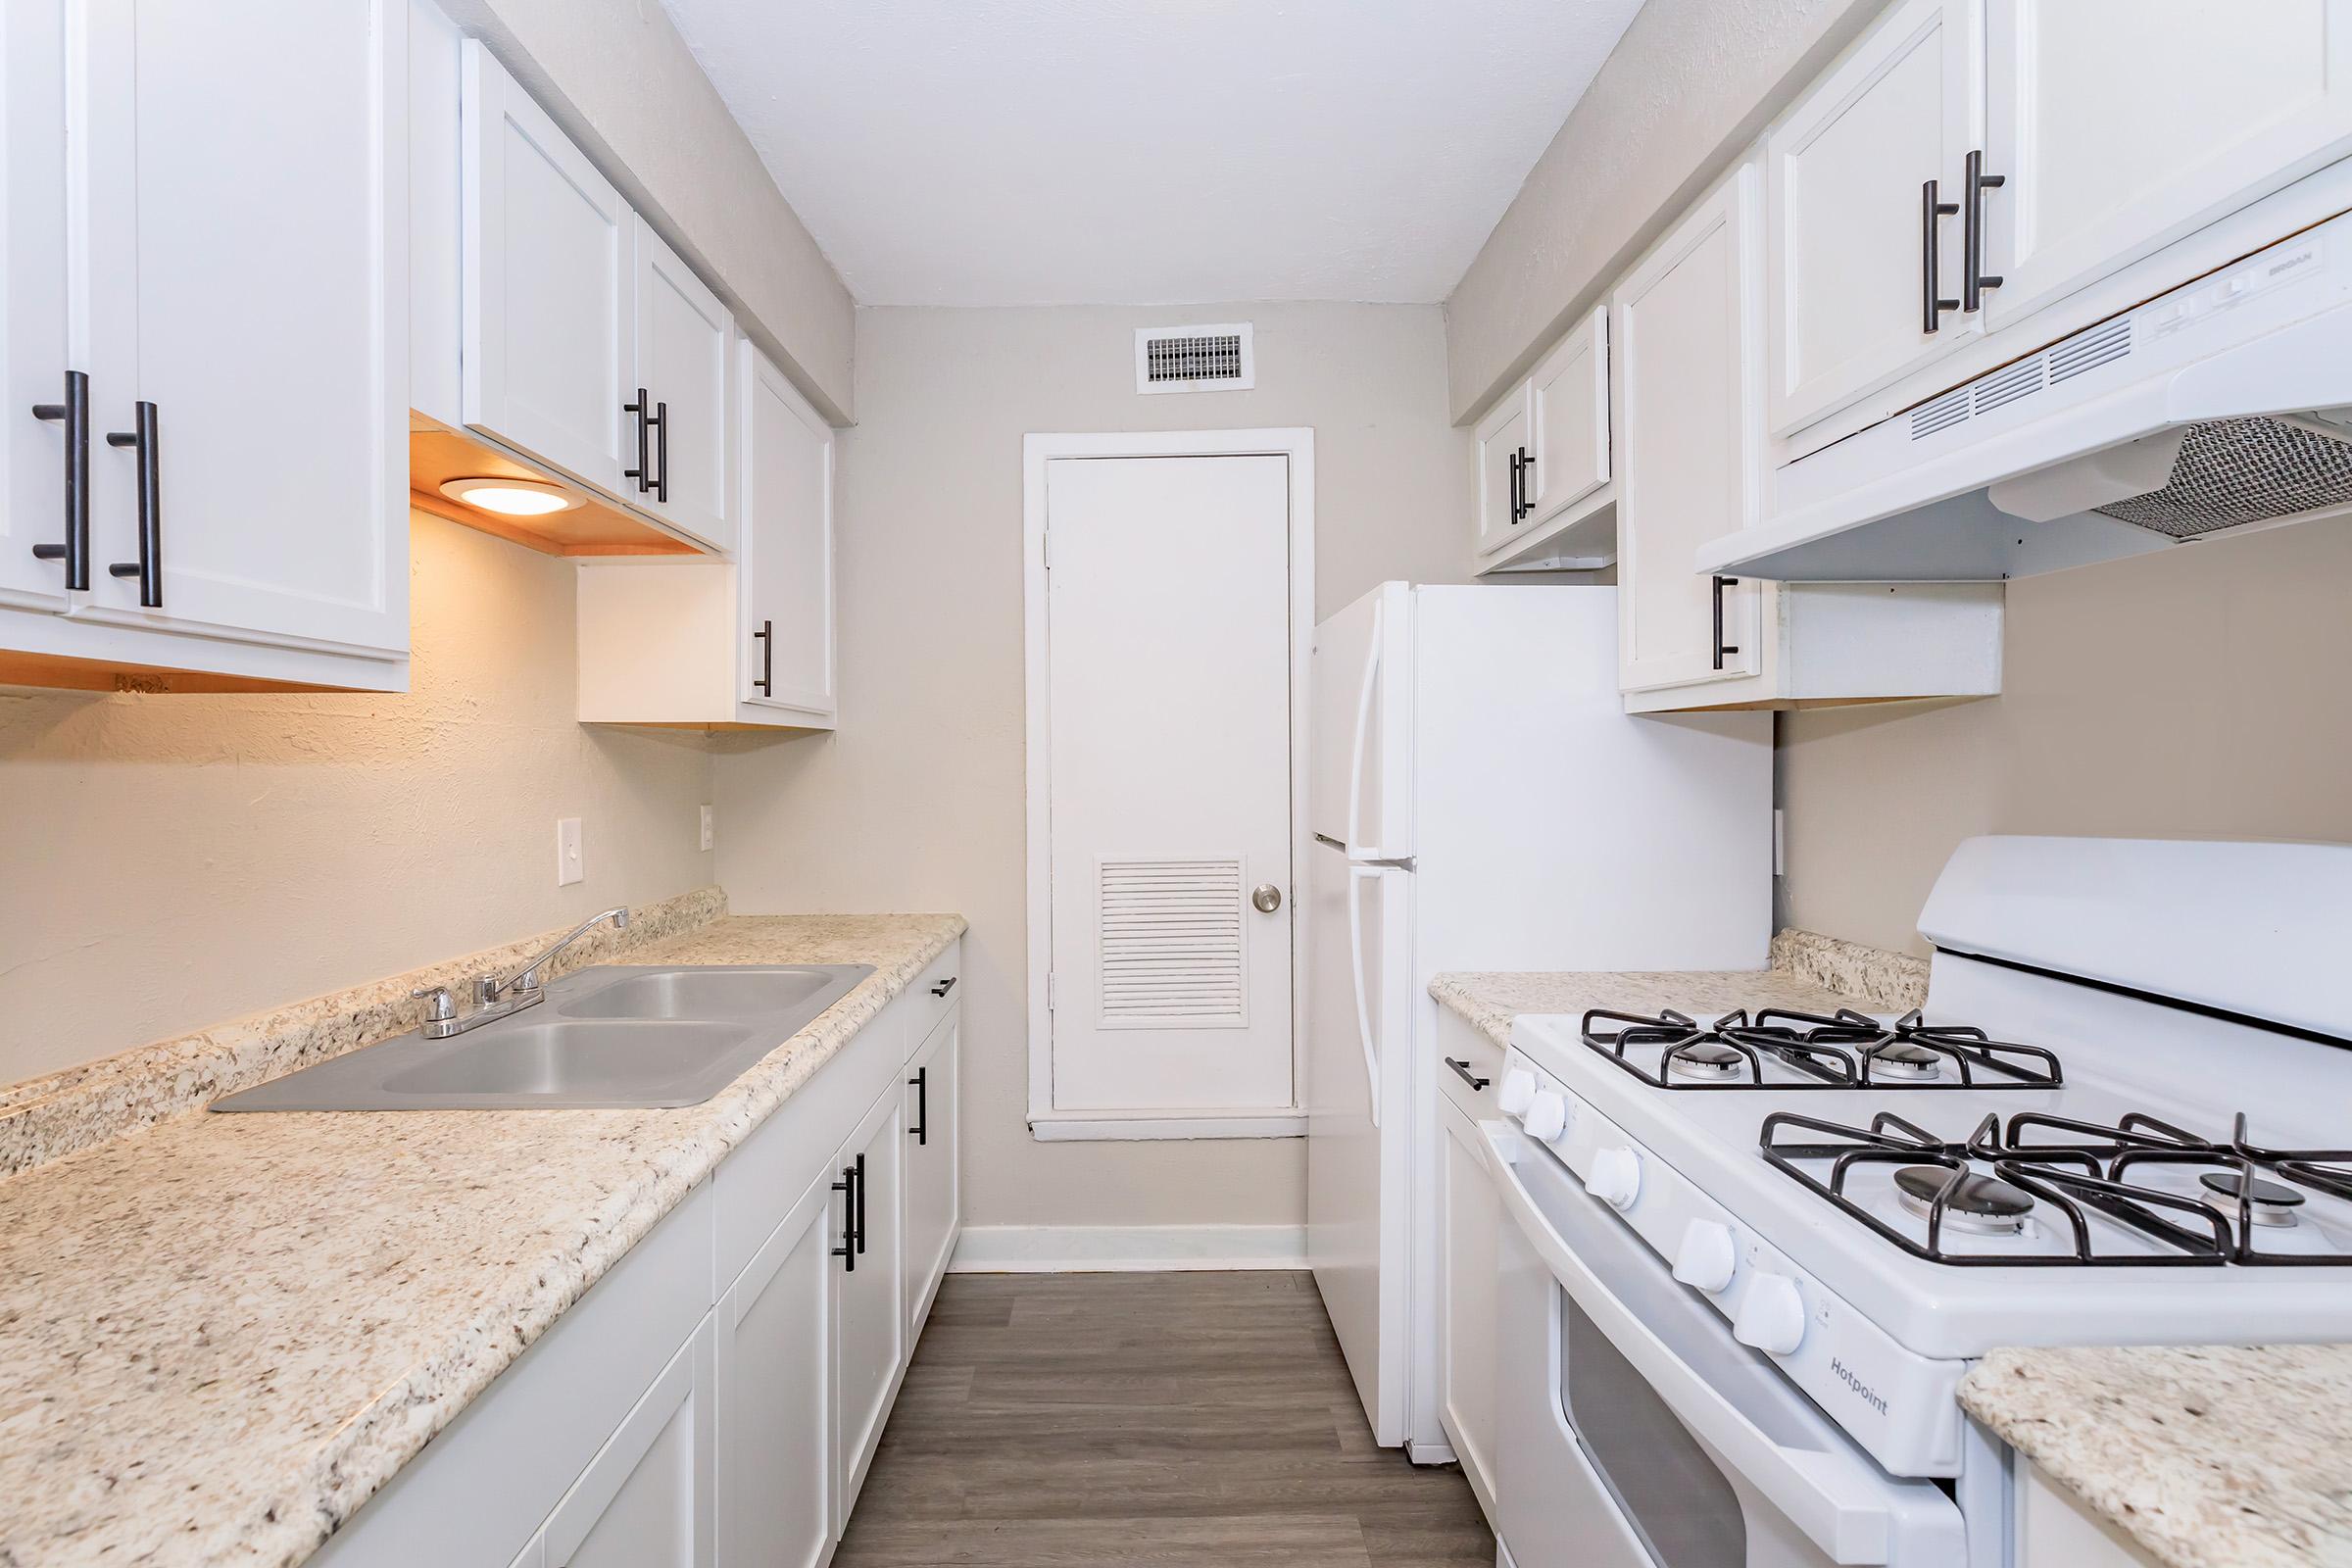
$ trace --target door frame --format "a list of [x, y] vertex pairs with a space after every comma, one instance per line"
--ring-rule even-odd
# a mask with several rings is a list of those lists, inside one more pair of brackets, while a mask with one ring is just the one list
[[[1314, 625], [1314, 431], [1306, 426], [1250, 429], [1026, 434], [1023, 445], [1023, 596], [1025, 697], [1026, 888], [1028, 1123], [1037, 1141], [1303, 1137], [1304, 1115], [1298, 1102], [1299, 1042], [1304, 1038], [1304, 988], [1299, 983], [1305, 954], [1307, 914], [1297, 895], [1306, 879], [1308, 729], [1305, 720]], [[1278, 1112], [1121, 1117], [1056, 1110], [1053, 1103], [1053, 1026], [1048, 1001], [1052, 963], [1051, 802], [1051, 723], [1048, 663], [1047, 465], [1056, 459], [1279, 456], [1289, 461], [1291, 856], [1289, 898], [1293, 910], [1291, 956], [1293, 1105]]]

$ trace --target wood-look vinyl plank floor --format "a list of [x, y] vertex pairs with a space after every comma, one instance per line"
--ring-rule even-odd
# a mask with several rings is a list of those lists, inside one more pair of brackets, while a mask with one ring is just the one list
[[1310, 1275], [1255, 1271], [1232, 1274], [955, 1275], [945, 1282], [839, 1551], [836, 1568], [1191, 1568], [1278, 1561], [1286, 1568], [1492, 1568], [1494, 1543], [1458, 1468], [1418, 1466], [1373, 1443]]

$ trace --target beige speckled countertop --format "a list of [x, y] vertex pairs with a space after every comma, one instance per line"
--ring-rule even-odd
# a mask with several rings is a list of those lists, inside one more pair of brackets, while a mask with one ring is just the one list
[[628, 952], [630, 963], [866, 962], [877, 972], [712, 1100], [687, 1109], [186, 1115], [92, 1145], [0, 1182], [0, 1565], [299, 1563], [966, 927], [959, 915], [727, 917]]
[[2352, 1346], [2000, 1349], [1985, 1356], [1961, 1384], [1961, 1397], [1969, 1411], [2160, 1561], [2178, 1568], [2352, 1568]]

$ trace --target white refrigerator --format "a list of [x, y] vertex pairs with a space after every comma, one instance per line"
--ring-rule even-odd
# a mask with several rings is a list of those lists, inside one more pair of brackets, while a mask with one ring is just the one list
[[1435, 1381], [1437, 1005], [1426, 989], [1435, 973], [1457, 970], [1757, 969], [1767, 962], [1771, 915], [1772, 718], [1768, 712], [1629, 717], [1619, 698], [1616, 588], [1387, 583], [1316, 627], [1310, 693], [1308, 1005], [1301, 1082], [1308, 1131], [1308, 1249], [1314, 1274], [1377, 1440], [1431, 1463], [1451, 1457], [1437, 1416]]

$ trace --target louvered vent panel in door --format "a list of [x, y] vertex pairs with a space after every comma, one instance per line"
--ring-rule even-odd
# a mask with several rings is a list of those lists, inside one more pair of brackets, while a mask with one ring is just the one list
[[1104, 859], [1098, 862], [1099, 1022], [1105, 1027], [1247, 1028], [1243, 927], [1243, 866], [1238, 858]]

